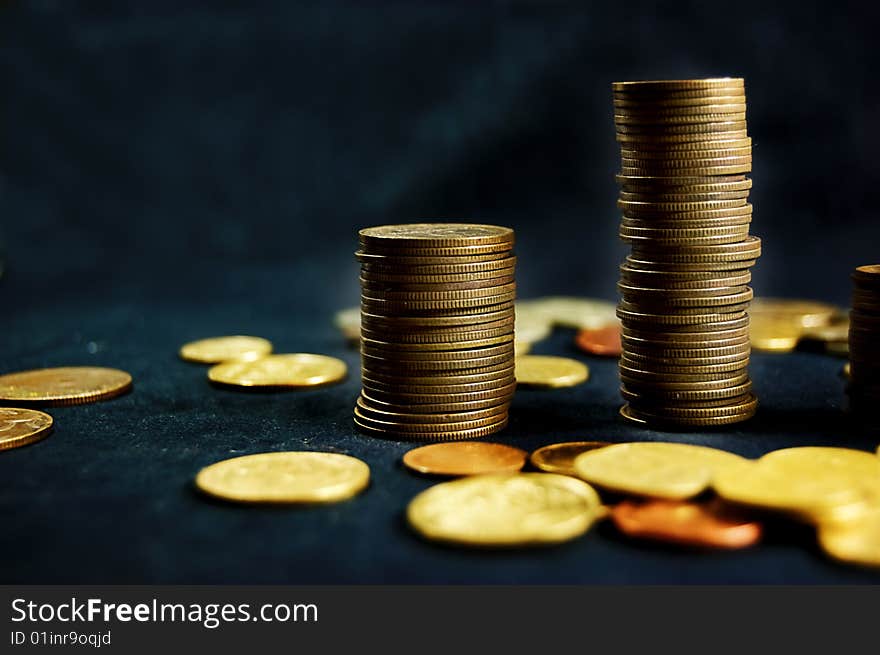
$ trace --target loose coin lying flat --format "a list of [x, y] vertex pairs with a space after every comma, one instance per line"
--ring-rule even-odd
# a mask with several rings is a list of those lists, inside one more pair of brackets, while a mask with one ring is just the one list
[[595, 355], [611, 357], [619, 357], [622, 351], [621, 334], [620, 323], [615, 323], [598, 329], [580, 330], [575, 337], [575, 344], [583, 351]]
[[523, 450], [502, 444], [476, 441], [472, 442], [453, 442], [433, 444], [416, 448], [404, 454], [403, 463], [409, 468], [420, 473], [436, 475], [455, 476], [463, 476], [494, 473], [513, 473], [519, 471], [525, 464], [527, 453]]
[[337, 312], [334, 318], [334, 323], [343, 335], [346, 340], [356, 343], [360, 340], [361, 334], [360, 307], [353, 307]]
[[768, 352], [790, 352], [795, 349], [802, 333], [802, 328], [788, 320], [782, 320], [766, 315], [759, 314], [751, 317], [750, 334], [750, 342], [753, 349]]
[[16, 408], [6, 408], [0, 407], [0, 450], [12, 449], [33, 443], [44, 438], [50, 434], [53, 426], [53, 420], [50, 415], [36, 410]]
[[226, 500], [245, 503], [328, 503], [348, 499], [363, 490], [369, 483], [370, 473], [368, 465], [356, 458], [336, 453], [310, 452], [271, 452], [233, 458], [218, 462], [202, 469], [195, 478], [195, 484], [203, 493]]
[[526, 311], [540, 316], [553, 325], [577, 329], [593, 329], [602, 327], [616, 322], [615, 312], [616, 304], [603, 300], [589, 298], [567, 297], [547, 297], [526, 301], [521, 301], [517, 306], [518, 311]]
[[212, 382], [233, 386], [250, 387], [288, 387], [295, 388], [316, 386], [334, 383], [343, 380], [347, 373], [347, 366], [343, 361], [335, 358], [321, 355], [299, 353], [270, 355], [251, 362], [243, 361], [232, 361], [219, 364], [209, 369], [208, 376]]
[[188, 343], [181, 347], [179, 354], [182, 359], [193, 362], [211, 364], [235, 359], [251, 361], [269, 354], [272, 350], [272, 344], [268, 340], [258, 337], [237, 335], [203, 339]]
[[516, 377], [518, 385], [548, 388], [557, 388], [573, 386], [581, 383], [587, 380], [589, 376], [589, 368], [582, 363], [572, 359], [552, 356], [525, 355], [516, 358]]
[[407, 519], [414, 530], [428, 539], [471, 546], [522, 546], [558, 543], [570, 540], [586, 532], [598, 516], [601, 507], [598, 495], [588, 484], [571, 477], [541, 473], [471, 476], [433, 486], [415, 497], [408, 506]]
[[845, 563], [863, 566], [880, 567], [880, 509], [875, 507], [863, 517], [851, 521], [827, 522], [820, 524], [818, 530], [818, 537], [819, 545], [826, 554], [835, 559]]
[[545, 472], [571, 476], [577, 476], [574, 467], [574, 459], [582, 453], [611, 445], [611, 442], [593, 441], [579, 441], [552, 444], [542, 447], [532, 452], [530, 456], [531, 465]]
[[841, 314], [841, 310], [836, 306], [816, 301], [808, 300], [758, 297], [753, 300], [750, 310], [750, 314], [753, 318], [759, 315], [765, 315], [780, 320], [788, 321], [802, 328], [819, 326], [828, 324]]
[[706, 447], [686, 444], [658, 442], [638, 442], [619, 444], [581, 454], [574, 460], [574, 469], [578, 476], [593, 484], [617, 492], [669, 499], [684, 499], [696, 496], [707, 489], [718, 472], [744, 461], [742, 457], [731, 453]]
[[620, 531], [629, 536], [698, 547], [734, 549], [747, 547], [759, 542], [763, 530], [760, 523], [738, 515], [717, 502], [701, 503], [683, 501], [651, 499], [643, 501], [623, 501], [611, 509], [611, 518]]
[[0, 376], [0, 401], [28, 402], [49, 405], [63, 405], [82, 404], [116, 397], [128, 391], [132, 385], [132, 379], [129, 373], [116, 369], [96, 367], [58, 367], [32, 370], [8, 374]]

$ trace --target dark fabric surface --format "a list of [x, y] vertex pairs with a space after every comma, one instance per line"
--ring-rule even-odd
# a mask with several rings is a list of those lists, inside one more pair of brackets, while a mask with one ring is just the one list
[[[624, 249], [618, 241], [609, 83], [616, 79], [742, 74], [748, 81], [750, 131], [755, 139], [754, 231], [766, 241], [753, 283], [759, 295], [803, 295], [847, 304], [851, 267], [878, 259], [876, 90], [872, 16], [840, 4], [833, 13], [803, 6], [790, 14], [766, 4], [743, 8], [686, 3], [592, 6], [579, 4], [326, 3], [273, 5], [39, 2], [5, 4], [0, 22], [0, 74], [5, 94], [0, 159], [3, 183], [0, 218], [8, 269], [0, 283], [0, 371], [84, 363], [124, 368], [134, 375], [134, 392], [104, 404], [52, 409], [56, 433], [38, 444], [0, 454], [0, 581], [11, 582], [328, 583], [332, 582], [643, 583], [880, 583], [878, 575], [829, 563], [818, 551], [809, 528], [774, 523], [764, 545], [744, 552], [708, 554], [623, 541], [606, 525], [565, 546], [528, 551], [478, 552], [439, 547], [411, 536], [401, 518], [408, 499], [434, 482], [403, 470], [398, 460], [409, 444], [370, 439], [354, 432], [350, 415], [358, 390], [357, 359], [332, 326], [332, 313], [357, 301], [356, 228], [365, 225], [437, 217], [478, 219], [517, 228], [520, 296], [565, 293], [615, 298], [614, 284]], [[664, 438], [711, 444], [750, 456], [797, 444], [839, 444], [872, 449], [879, 439], [846, 421], [840, 360], [813, 354], [754, 357], [753, 376], [762, 407], [754, 422], [724, 432], [665, 435], [622, 423], [614, 362], [588, 359], [593, 375], [587, 384], [559, 392], [518, 391], [509, 428], [497, 440], [527, 448], [571, 438], [623, 440]], [[369, 462], [373, 485], [357, 499], [325, 509], [242, 508], [205, 500], [191, 489], [194, 472], [206, 464], [241, 453], [303, 448], [350, 453]], [[319, 352], [345, 358], [352, 375], [340, 386], [296, 393], [252, 394], [212, 388], [202, 367], [177, 360], [176, 349], [187, 340], [226, 333], [251, 333], [271, 338], [279, 352]], [[558, 332], [536, 352], [571, 354], [571, 332]]]

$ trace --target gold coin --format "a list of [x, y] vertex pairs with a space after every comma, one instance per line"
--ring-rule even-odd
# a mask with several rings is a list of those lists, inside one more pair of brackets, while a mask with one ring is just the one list
[[517, 385], [550, 388], [570, 387], [586, 381], [589, 377], [589, 370], [587, 366], [579, 361], [568, 358], [551, 356], [526, 355], [515, 358]]
[[822, 326], [826, 325], [842, 315], [842, 311], [836, 306], [826, 303], [809, 300], [756, 297], [751, 305], [750, 314], [754, 318], [760, 315], [781, 321], [787, 321], [796, 326], [803, 328]]
[[49, 435], [53, 426], [53, 420], [50, 415], [36, 410], [28, 409], [0, 407], [0, 450], [12, 449], [30, 444], [40, 440]]
[[571, 476], [576, 476], [573, 464], [576, 457], [585, 452], [612, 445], [610, 442], [594, 441], [577, 441], [552, 444], [542, 447], [532, 452], [530, 456], [531, 465], [545, 472]]
[[650, 107], [660, 111], [670, 111], [687, 110], [696, 111], [705, 106], [719, 106], [740, 105], [745, 106], [745, 97], [743, 93], [728, 93], [721, 91], [717, 95], [713, 94], [691, 98], [667, 98], [663, 96], [659, 96], [646, 100], [640, 100], [628, 94], [614, 92], [613, 97], [613, 107], [630, 108], [644, 108], [649, 101]]
[[433, 486], [415, 497], [408, 506], [407, 519], [413, 529], [427, 539], [470, 546], [523, 546], [559, 543], [573, 539], [585, 533], [599, 515], [601, 506], [598, 495], [589, 485], [572, 477], [541, 473], [471, 476]]
[[660, 93], [669, 94], [677, 92], [695, 92], [708, 90], [714, 91], [730, 88], [740, 90], [744, 88], [744, 78], [721, 77], [721, 78], [688, 79], [672, 80], [653, 80], [612, 82], [612, 90], [616, 92], [639, 93]]
[[697, 105], [683, 105], [667, 106], [657, 103], [646, 103], [615, 99], [613, 103], [615, 117], [620, 116], [628, 118], [637, 117], [649, 121], [664, 122], [668, 119], [677, 119], [682, 120], [686, 117], [699, 117], [723, 114], [745, 114], [747, 107], [743, 97], [739, 97], [737, 102], [706, 103]]
[[467, 245], [505, 243], [513, 242], [514, 234], [513, 229], [492, 225], [457, 223], [423, 223], [380, 226], [359, 230], [360, 243], [381, 245], [389, 242], [402, 247], [424, 245], [453, 247]]
[[367, 487], [370, 476], [369, 466], [360, 460], [343, 454], [320, 452], [271, 452], [237, 457], [221, 461], [201, 469], [194, 480], [197, 488], [208, 495], [226, 500], [245, 503], [329, 503], [348, 499]]
[[705, 491], [719, 472], [743, 461], [742, 457], [728, 452], [706, 447], [686, 444], [659, 442], [637, 442], [618, 444], [579, 455], [574, 462], [574, 469], [578, 476], [593, 484], [617, 492], [669, 499], [684, 499], [693, 497]]
[[213, 382], [227, 385], [245, 387], [310, 387], [334, 383], [343, 380], [347, 374], [347, 365], [341, 360], [323, 355], [301, 354], [282, 354], [270, 355], [252, 362], [232, 361], [216, 365], [209, 370], [208, 377]]
[[82, 404], [116, 397], [130, 390], [132, 383], [131, 375], [118, 369], [95, 367], [58, 367], [32, 370], [7, 374], [0, 376], [0, 401], [27, 402], [48, 405], [63, 405]]
[[750, 137], [745, 126], [744, 126], [738, 129], [730, 129], [718, 132], [693, 133], [681, 134], [648, 134], [632, 133], [626, 134], [616, 133], [615, 138], [620, 143], [630, 144], [629, 147], [638, 148], [652, 147], [657, 148], [673, 146], [685, 146], [697, 148], [695, 144], [710, 143], [720, 140], [742, 140]]
[[696, 125], [723, 122], [746, 121], [746, 113], [744, 107], [739, 111], [731, 113], [720, 113], [704, 114], [700, 113], [680, 115], [667, 114], [661, 115], [649, 112], [631, 112], [623, 113], [619, 110], [615, 110], [614, 121], [617, 126], [644, 126], [648, 128], [661, 129], [669, 126]]
[[512, 256], [503, 258], [485, 261], [472, 261], [445, 263], [428, 263], [415, 265], [411, 262], [398, 262], [384, 263], [380, 260], [373, 262], [361, 262], [362, 273], [367, 274], [375, 273], [381, 275], [388, 274], [399, 275], [401, 271], [401, 266], [405, 264], [405, 270], [415, 276], [452, 275], [458, 275], [502, 270], [505, 271], [514, 267], [516, 262], [516, 256]]
[[820, 523], [818, 530], [818, 537], [819, 545], [826, 554], [835, 559], [844, 563], [862, 566], [880, 567], [880, 508], [874, 507], [865, 516], [849, 521], [829, 521]]
[[750, 330], [749, 335], [752, 348], [757, 351], [774, 352], [789, 352], [794, 351], [801, 336], [801, 329], [787, 320], [774, 319], [766, 315], [754, 315], [750, 313]]
[[377, 426], [376, 424], [363, 421], [355, 413], [354, 422], [360, 431], [366, 434], [382, 438], [390, 438], [417, 441], [449, 441], [481, 438], [498, 432], [507, 426], [508, 420], [506, 414], [503, 419], [495, 423], [478, 427], [465, 429], [458, 427], [451, 428], [447, 425], [437, 425], [435, 430], [428, 432], [403, 432], [396, 430], [394, 426]]
[[345, 339], [354, 342], [359, 341], [361, 336], [360, 329], [360, 307], [353, 307], [337, 313], [334, 318], [334, 324], [342, 333]]
[[208, 338], [188, 343], [181, 347], [179, 354], [182, 359], [193, 362], [211, 364], [236, 359], [248, 361], [252, 361], [269, 354], [272, 350], [272, 344], [268, 340], [258, 337], [237, 335], [232, 336]]
[[[559, 297], [553, 296], [518, 302], [516, 306], [518, 322], [521, 314], [526, 313], [544, 320], [552, 325], [576, 329], [597, 329], [617, 322], [615, 315], [615, 304], [605, 300], [589, 298], [567, 297]], [[521, 329], [518, 323], [517, 330]]]
[[425, 474], [451, 476], [465, 476], [495, 473], [514, 473], [520, 470], [525, 464], [527, 453], [518, 448], [496, 443], [475, 441], [471, 442], [458, 442], [440, 443], [423, 446], [410, 450], [404, 454], [402, 462], [410, 469]]

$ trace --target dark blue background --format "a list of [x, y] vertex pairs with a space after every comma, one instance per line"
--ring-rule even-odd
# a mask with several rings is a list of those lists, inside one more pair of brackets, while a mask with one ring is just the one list
[[[876, 20], [858, 5], [671, 3], [162, 3], [7, 2], [0, 10], [0, 81], [2, 88], [0, 227], [9, 269], [0, 281], [0, 372], [54, 365], [95, 364], [129, 369], [135, 380], [134, 393], [109, 403], [53, 410], [56, 434], [28, 448], [0, 453], [0, 580], [7, 582], [854, 582], [880, 579], [824, 560], [807, 528], [773, 524], [766, 545], [736, 554], [700, 554], [621, 541], [606, 525], [570, 545], [539, 551], [492, 553], [453, 550], [420, 542], [402, 524], [407, 500], [433, 482], [401, 470], [399, 456], [410, 446], [359, 436], [349, 418], [358, 389], [356, 357], [331, 326], [334, 311], [357, 303], [356, 229], [360, 226], [436, 218], [493, 222], [517, 228], [520, 296], [566, 293], [614, 298], [617, 267], [626, 250], [618, 240], [611, 80], [741, 74], [746, 80], [754, 153], [753, 232], [764, 238], [764, 254], [753, 274], [758, 295], [801, 295], [847, 304], [851, 268], [880, 258]], [[753, 423], [719, 434], [676, 435], [671, 438], [718, 445], [750, 456], [794, 444], [841, 444], [872, 449], [879, 439], [845, 419], [841, 361], [817, 354], [754, 357], [753, 376], [763, 406]], [[203, 500], [190, 489], [193, 475], [201, 466], [238, 453], [304, 448], [345, 452], [364, 458], [373, 469], [373, 485], [363, 496], [335, 507], [309, 509], [244, 509]], [[253, 333], [271, 338], [280, 352], [320, 352], [344, 357], [353, 371], [345, 385], [302, 393], [258, 395], [213, 389], [200, 368], [177, 360], [176, 349], [186, 340], [223, 333]], [[527, 448], [571, 438], [620, 440], [670, 438], [621, 423], [614, 362], [590, 360], [593, 376], [585, 386], [553, 393], [518, 391], [504, 441]], [[577, 355], [561, 331], [537, 351]]]

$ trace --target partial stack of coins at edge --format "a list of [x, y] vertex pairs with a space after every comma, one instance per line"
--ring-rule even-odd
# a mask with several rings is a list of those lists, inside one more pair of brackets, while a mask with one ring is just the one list
[[880, 426], [880, 421], [877, 417], [877, 409], [880, 404], [880, 265], [870, 265], [857, 268], [852, 275], [854, 285], [849, 337], [850, 377], [848, 389], [850, 408], [854, 415], [870, 423], [872, 427]]
[[477, 438], [500, 431], [508, 422], [508, 408], [515, 389], [514, 341], [515, 260], [513, 231], [506, 227], [449, 223], [429, 223], [366, 228], [360, 231], [360, 250], [355, 254], [361, 263], [361, 331], [362, 391], [354, 411], [355, 424], [367, 434], [414, 440], [437, 441]]
[[625, 404], [620, 413], [630, 420], [650, 426], [680, 428], [729, 424], [753, 417], [757, 405], [747, 370], [750, 353], [747, 310], [752, 297], [750, 268], [760, 254], [760, 240], [748, 234], [753, 208], [747, 201], [752, 182], [745, 176], [751, 169], [751, 140], [747, 135], [745, 93], [743, 79], [719, 79], [613, 83], [616, 132], [622, 155], [619, 204], [622, 214], [620, 236], [633, 247], [621, 269], [619, 315], [622, 322], [622, 354], [619, 367]]

